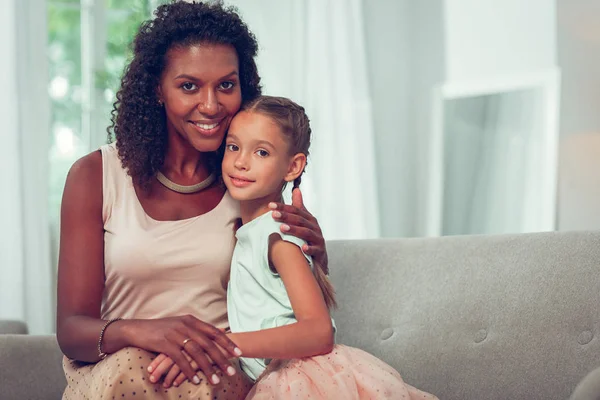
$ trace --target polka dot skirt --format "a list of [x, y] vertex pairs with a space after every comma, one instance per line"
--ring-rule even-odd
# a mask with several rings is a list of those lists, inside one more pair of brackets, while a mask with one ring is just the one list
[[67, 387], [63, 395], [63, 400], [112, 399], [180, 399], [243, 400], [253, 384], [250, 380], [240, 369], [233, 377], [218, 373], [221, 382], [217, 385], [211, 385], [199, 371], [198, 375], [201, 379], [201, 383], [197, 385], [187, 381], [178, 387], [164, 388], [161, 383], [150, 383], [147, 368], [155, 354], [136, 348], [125, 348], [107, 357], [103, 360], [95, 364], [80, 363], [63, 357], [63, 367], [67, 381]]

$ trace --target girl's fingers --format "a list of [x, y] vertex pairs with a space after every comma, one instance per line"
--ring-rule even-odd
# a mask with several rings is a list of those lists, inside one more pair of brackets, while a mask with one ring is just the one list
[[[174, 379], [173, 384], [174, 386], [178, 386], [180, 385], [187, 380], [187, 377], [182, 373], [181, 373]], [[198, 370], [198, 366], [196, 362], [192, 359], [187, 356], [189, 361], [191, 362], [191, 365], [194, 370]], [[199, 380], [202, 381], [202, 379]]]
[[199, 382], [199, 378], [195, 374], [195, 372], [192, 368], [190, 363], [183, 354], [182, 349], [187, 351], [188, 345], [184, 346], [183, 342], [189, 337], [184, 336], [181, 332], [177, 331], [173, 331], [167, 338], [168, 342], [169, 351], [165, 352], [179, 367], [186, 376], [190, 381], [196, 384]]
[[187, 380], [187, 377], [182, 373], [180, 373], [175, 379], [173, 382], [173, 385], [177, 387]]
[[156, 383], [160, 381], [163, 377], [163, 376], [167, 374], [173, 365], [175, 365], [174, 361], [169, 357], [165, 356], [163, 360], [154, 368], [150, 376], [150, 380], [152, 383]]
[[175, 379], [180, 373], [181, 372], [180, 368], [176, 365], [172, 365], [164, 379], [164, 386], [165, 388], [169, 388], [173, 383]]
[[150, 373], [154, 371], [158, 365], [160, 365], [162, 361], [166, 359], [167, 357], [163, 352], [156, 357], [154, 358], [150, 364], [147, 369]]

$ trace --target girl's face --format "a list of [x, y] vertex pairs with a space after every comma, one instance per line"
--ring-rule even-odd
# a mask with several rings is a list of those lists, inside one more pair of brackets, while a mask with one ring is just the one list
[[163, 102], [166, 111], [168, 132], [171, 138], [180, 138], [200, 152], [210, 152], [218, 149], [233, 117], [241, 106], [242, 98], [239, 80], [239, 65], [237, 53], [232, 46], [216, 44], [200, 44], [181, 48], [177, 47], [170, 49], [167, 54], [167, 64], [160, 80], [158, 91], [159, 99]]
[[259, 200], [267, 202], [277, 200], [281, 194], [284, 181], [290, 182], [301, 174], [306, 163], [306, 156], [302, 154], [290, 154], [289, 147], [279, 127], [270, 118], [259, 113], [248, 111], [242, 111], [236, 115], [231, 124], [226, 140], [226, 147], [222, 165], [222, 173], [224, 182], [233, 198], [240, 201]]

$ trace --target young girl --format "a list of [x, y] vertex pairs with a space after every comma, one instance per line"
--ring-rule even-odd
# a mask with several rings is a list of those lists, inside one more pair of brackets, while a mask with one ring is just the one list
[[[237, 242], [233, 256], [227, 295], [230, 337], [242, 351], [241, 368], [256, 383], [246, 399], [435, 399], [435, 397], [407, 385], [393, 368], [362, 350], [334, 344], [334, 323], [328, 310], [335, 306], [334, 291], [326, 276], [313, 267], [311, 258], [303, 253], [304, 240], [280, 232], [280, 225], [270, 215], [269, 202], [281, 202], [281, 194], [286, 184], [292, 181], [297, 188], [307, 162], [311, 131], [308, 118], [302, 107], [285, 98], [262, 96], [243, 107], [231, 122], [222, 166], [223, 180], [233, 198], [240, 201], [242, 225], [236, 232]], [[155, 378], [171, 367], [172, 362], [164, 356], [158, 356], [151, 365]], [[186, 378], [180, 375], [174, 384]]]

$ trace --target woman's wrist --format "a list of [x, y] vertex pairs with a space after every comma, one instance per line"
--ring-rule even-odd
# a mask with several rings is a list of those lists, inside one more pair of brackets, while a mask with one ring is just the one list
[[117, 320], [108, 325], [105, 330], [102, 340], [102, 353], [111, 354], [118, 351], [123, 348], [131, 346], [135, 346], [135, 333], [133, 332], [135, 329], [135, 324], [133, 320]]
[[100, 331], [97, 347], [98, 355], [100, 359], [104, 359], [109, 354], [103, 350], [104, 345], [103, 347], [104, 336], [106, 331], [110, 325], [122, 319], [120, 318], [112, 318], [114, 319], [107, 320], [102, 327]]

